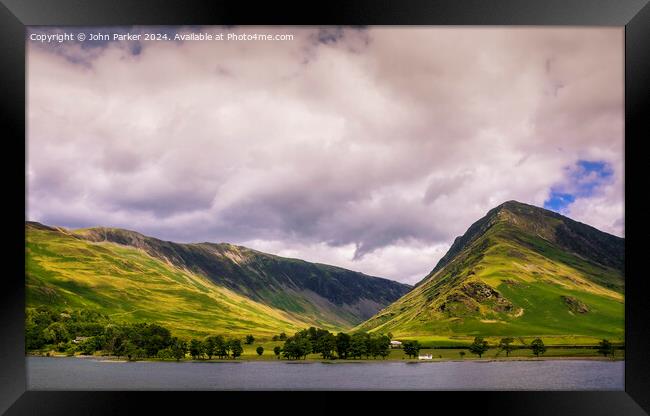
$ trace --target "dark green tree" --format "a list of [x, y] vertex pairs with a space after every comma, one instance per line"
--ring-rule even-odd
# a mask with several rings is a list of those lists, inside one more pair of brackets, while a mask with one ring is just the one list
[[349, 355], [353, 358], [360, 358], [368, 355], [367, 341], [367, 334], [363, 333], [356, 333], [352, 335], [350, 342]]
[[486, 341], [481, 337], [475, 337], [474, 342], [470, 345], [469, 350], [472, 353], [478, 355], [480, 359], [481, 358], [483, 354], [489, 350], [488, 342]]
[[297, 333], [294, 337], [290, 337], [286, 340], [283, 348], [282, 348], [285, 358], [294, 360], [302, 358], [306, 360], [306, 356], [312, 352], [312, 348], [311, 341], [305, 336], [299, 336]]
[[460, 352], [459, 350], [459, 354], [461, 358], [462, 360], [466, 354], [465, 351], [461, 350]]
[[229, 354], [229, 345], [227, 341], [220, 335], [213, 337], [214, 349], [214, 355], [221, 359], [227, 358]]
[[71, 337], [64, 323], [60, 322], [54, 322], [47, 327], [43, 332], [43, 336], [48, 343], [53, 344], [70, 341]]
[[298, 350], [301, 354], [299, 358], [302, 357], [304, 360], [311, 353], [313, 352], [313, 346], [309, 338], [303, 337], [298, 337], [297, 342], [298, 346]]
[[380, 336], [379, 336], [375, 342], [374, 346], [376, 349], [376, 353], [383, 359], [384, 359], [390, 355], [390, 339], [388, 336], [382, 335]]
[[540, 338], [535, 338], [531, 343], [531, 347], [532, 351], [537, 358], [540, 354], [544, 354], [546, 352], [546, 348], [543, 342]]
[[282, 332], [279, 336], [279, 340], [282, 341], [287, 341], [285, 340], [289, 337], [287, 337], [286, 333]]
[[279, 357], [282, 351], [282, 348], [279, 346], [275, 346], [273, 350], [276, 357], [276, 358], [280, 358]]
[[282, 349], [282, 353], [284, 357], [290, 360], [298, 359], [301, 355], [299, 345], [296, 337], [290, 337], [286, 339], [284, 345]]
[[92, 355], [96, 351], [101, 350], [101, 344], [100, 340], [96, 337], [90, 337], [83, 341], [78, 345], [78, 349], [82, 355]]
[[129, 361], [135, 361], [139, 358], [145, 357], [145, 353], [144, 349], [140, 348], [134, 343], [128, 339], [123, 345], [124, 350], [123, 355], [125, 355]]
[[204, 352], [207, 356], [210, 361], [215, 354], [216, 348], [216, 340], [214, 336], [209, 336], [203, 341], [204, 351]]
[[204, 353], [204, 347], [203, 343], [199, 340], [193, 339], [191, 339], [189, 346], [189, 352], [193, 359], [200, 359], [203, 357]]
[[505, 352], [507, 357], [508, 356], [510, 352], [516, 349], [512, 344], [514, 342], [514, 338], [508, 337], [501, 339], [499, 345], [499, 349]]
[[169, 347], [162, 350], [158, 351], [157, 357], [164, 360], [169, 359], [173, 359], [173, 355], [171, 349], [171, 347]]
[[316, 342], [316, 348], [313, 349], [319, 353], [320, 353], [323, 359], [329, 359], [333, 358], [334, 352], [336, 349], [336, 337], [332, 334], [328, 332], [328, 333], [320, 337]]
[[421, 346], [417, 340], [407, 340], [409, 341], [404, 341], [402, 345], [402, 348], [405, 354], [410, 358], [414, 358], [418, 355], [421, 348]]
[[258, 346], [256, 349], [256, 351], [259, 357], [260, 356], [264, 353], [264, 348], [262, 346]]
[[234, 340], [230, 340], [228, 344], [231, 355], [234, 359], [238, 358], [243, 352], [243, 348], [240, 340], [238, 339], [232, 339]]
[[246, 335], [245, 339], [245, 343], [246, 345], [250, 345], [254, 343], [255, 339], [253, 335]]
[[350, 347], [351, 339], [350, 335], [345, 333], [341, 332], [336, 335], [336, 349], [338, 357], [342, 359], [347, 359]]
[[609, 340], [605, 339], [603, 339], [599, 344], [598, 353], [604, 355], [602, 356], [607, 357], [609, 355], [613, 355], [614, 349], [613, 345], [612, 344]]
[[178, 361], [184, 358], [187, 352], [188, 348], [186, 341], [177, 339], [175, 336], [172, 340], [170, 348], [172, 357]]

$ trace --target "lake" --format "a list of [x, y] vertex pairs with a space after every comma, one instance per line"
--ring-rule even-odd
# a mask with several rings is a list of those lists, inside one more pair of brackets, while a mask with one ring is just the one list
[[271, 361], [207, 362], [120, 362], [89, 358], [67, 358], [27, 357], [27, 383], [29, 389], [38, 390], [419, 390], [624, 390], [624, 361], [559, 360], [482, 362], [478, 361], [454, 362], [340, 362], [336, 363]]

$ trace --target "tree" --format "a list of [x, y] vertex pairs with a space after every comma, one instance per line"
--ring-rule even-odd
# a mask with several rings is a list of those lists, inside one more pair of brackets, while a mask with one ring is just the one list
[[465, 351], [461, 351], [463, 350], [459, 351], [459, 354], [460, 356], [462, 360], [466, 354]]
[[360, 358], [363, 356], [368, 354], [368, 350], [366, 340], [368, 335], [364, 333], [356, 333], [352, 335], [350, 342], [349, 355], [353, 358]]
[[145, 354], [144, 349], [140, 348], [134, 343], [129, 340], [123, 344], [124, 350], [123, 354], [127, 357], [129, 361], [135, 361], [139, 358], [142, 358]]
[[71, 337], [64, 324], [60, 322], [54, 322], [46, 328], [43, 332], [43, 336], [48, 343], [55, 344], [62, 342], [67, 342]]
[[174, 337], [172, 340], [172, 344], [168, 347], [158, 351], [157, 356], [162, 359], [174, 359], [178, 361], [183, 358], [184, 358], [187, 351], [187, 345], [185, 341], [181, 341]]
[[280, 358], [279, 357], [282, 351], [282, 348], [279, 346], [275, 346], [273, 350], [276, 357], [276, 358]]
[[264, 348], [262, 346], [258, 346], [256, 349], [256, 351], [259, 357], [260, 356], [264, 353]]
[[254, 343], [255, 339], [253, 335], [247, 335], [245, 338], [245, 343], [246, 345], [250, 345]]
[[190, 342], [189, 346], [189, 350], [190, 354], [193, 358], [194, 359], [201, 359], [204, 354], [204, 347], [203, 343], [199, 340], [193, 339]]
[[169, 347], [162, 350], [158, 351], [158, 355], [157, 353], [158, 358], [165, 360], [167, 359], [171, 359], [175, 358], [173, 356], [171, 347]]
[[509, 356], [509, 353], [515, 349], [514, 345], [510, 345], [514, 342], [514, 338], [508, 337], [507, 338], [503, 338], [500, 340], [499, 347], [500, 350], [505, 351], [507, 356]]
[[414, 357], [418, 356], [421, 346], [417, 340], [408, 340], [410, 341], [405, 341], [402, 345], [404, 353], [410, 358], [414, 358]]
[[282, 352], [285, 358], [290, 359], [298, 359], [302, 358], [306, 359], [307, 355], [312, 352], [312, 348], [311, 341], [307, 337], [296, 334], [295, 336], [287, 338], [283, 347]]
[[546, 348], [543, 342], [540, 338], [535, 338], [531, 343], [531, 348], [536, 357], [539, 357], [540, 354], [544, 354], [546, 352]]
[[211, 360], [213, 355], [215, 355], [216, 345], [216, 340], [214, 336], [210, 336], [205, 339], [203, 343], [204, 347], [204, 352], [208, 357], [209, 360]]
[[291, 337], [286, 340], [282, 349], [282, 353], [284, 357], [290, 360], [294, 359], [298, 359], [301, 355], [296, 337]]
[[606, 357], [609, 355], [613, 355], [614, 349], [614, 348], [610, 341], [606, 339], [603, 339], [599, 344], [598, 354], [599, 353]]
[[234, 359], [238, 358], [243, 352], [243, 348], [239, 339], [233, 339], [228, 343], [231, 354]]
[[297, 339], [298, 343], [298, 349], [303, 359], [306, 359], [307, 355], [308, 355], [313, 351], [313, 347], [311, 341], [307, 338], [301, 337]]
[[214, 354], [221, 359], [227, 358], [229, 354], [229, 345], [224, 338], [220, 335], [213, 337], [214, 349]]
[[375, 358], [378, 356], [384, 358], [390, 354], [390, 340], [387, 336], [383, 335], [377, 335], [373, 334], [368, 337], [366, 341], [368, 354]]
[[315, 352], [318, 351], [321, 355], [323, 359], [331, 359], [336, 348], [336, 337], [332, 334], [328, 332], [326, 335], [320, 337], [316, 342], [316, 348], [314, 348]]
[[481, 358], [483, 354], [489, 350], [488, 342], [486, 341], [481, 337], [475, 337], [474, 342], [470, 345], [469, 350], [472, 353], [478, 355], [480, 359]]
[[383, 358], [381, 359], [384, 359], [390, 355], [390, 337], [383, 335], [377, 339], [377, 340], [375, 344], [375, 348], [377, 348], [377, 354]]
[[121, 327], [111, 324], [105, 327], [103, 335], [104, 341], [104, 345], [101, 347], [110, 354], [115, 355], [119, 358], [122, 354], [121, 355], [122, 350], [121, 346], [124, 340], [124, 335]]
[[171, 346], [169, 347], [171, 350], [171, 356], [178, 361], [184, 357], [187, 352], [187, 345], [186, 341], [180, 340], [178, 338], [174, 337], [172, 340]]
[[338, 357], [342, 359], [347, 359], [349, 351], [351, 339], [350, 335], [345, 333], [341, 332], [336, 335], [336, 349]]
[[134, 326], [134, 330], [137, 334], [137, 340], [134, 341], [138, 346], [144, 350], [146, 356], [155, 356], [159, 350], [168, 347], [171, 342], [171, 332], [166, 328], [157, 324], [148, 324], [137, 324]]
[[279, 340], [282, 341], [286, 341], [288, 337], [287, 337], [286, 333], [282, 332], [279, 336]]
[[101, 349], [101, 344], [96, 337], [89, 337], [89, 338], [81, 342], [78, 347], [81, 354], [84, 355], [91, 355], [97, 350]]

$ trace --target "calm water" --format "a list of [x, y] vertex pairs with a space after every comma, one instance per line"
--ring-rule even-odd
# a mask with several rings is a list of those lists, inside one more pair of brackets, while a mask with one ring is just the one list
[[27, 357], [28, 388], [36, 390], [213, 390], [233, 389], [252, 390], [298, 390], [321, 389], [352, 390], [384, 389], [391, 390], [508, 390], [536, 389], [551, 390], [622, 390], [624, 386], [624, 362], [582, 361], [437, 362], [408, 363], [398, 362], [338, 363], [304, 362], [270, 361], [221, 363], [163, 362], [113, 362], [94, 359]]

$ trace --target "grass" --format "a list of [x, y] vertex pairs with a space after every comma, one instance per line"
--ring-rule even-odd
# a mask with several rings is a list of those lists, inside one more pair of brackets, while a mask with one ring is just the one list
[[[560, 344], [579, 344], [592, 345], [604, 338], [621, 342], [624, 337], [624, 312], [623, 279], [621, 272], [589, 261], [561, 250], [546, 240], [519, 231], [506, 222], [495, 225], [456, 258], [402, 298], [356, 328], [371, 332], [392, 333], [396, 339], [418, 339], [428, 344], [443, 346], [471, 342], [474, 336], [493, 337], [550, 337]], [[509, 304], [510, 310], [502, 310], [494, 295], [488, 299], [468, 295], [464, 288], [469, 284], [476, 284], [497, 292]], [[575, 299], [588, 307], [587, 313], [573, 312], [564, 300], [563, 296]]]
[[43, 304], [74, 308], [85, 308], [97, 310], [110, 316], [113, 321], [135, 322], [143, 321], [160, 323], [170, 328], [175, 335], [185, 337], [200, 337], [211, 334], [227, 334], [231, 336], [242, 336], [250, 334], [268, 338], [281, 332], [293, 333], [310, 325], [293, 315], [259, 303], [216, 285], [204, 277], [171, 266], [137, 249], [110, 243], [93, 243], [58, 232], [28, 228], [26, 246], [26, 301], [28, 308]]

